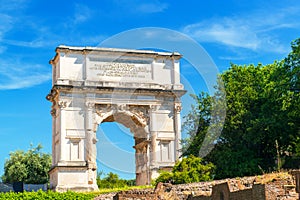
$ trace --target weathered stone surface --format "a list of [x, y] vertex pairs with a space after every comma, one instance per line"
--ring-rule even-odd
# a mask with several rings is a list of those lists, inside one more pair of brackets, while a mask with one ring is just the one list
[[116, 192], [112, 193], [102, 194], [98, 196], [95, 198], [93, 199], [96, 200], [113, 200], [117, 193]]
[[158, 183], [154, 191], [156, 195], [156, 198], [159, 200], [179, 200], [179, 198], [176, 193], [175, 189], [173, 188], [172, 184], [164, 183]]
[[50, 186], [53, 190], [60, 191], [72, 190], [81, 191], [90, 191], [97, 190], [96, 177], [97, 168], [96, 163], [96, 145], [97, 141], [96, 134], [98, 125], [104, 122], [118, 122], [130, 129], [135, 140], [136, 176], [136, 184], [141, 185], [150, 184], [152, 178], [156, 178], [161, 168], [172, 167], [179, 156], [181, 133], [181, 125], [180, 118], [181, 104], [180, 97], [186, 93], [180, 80], [179, 60], [182, 56], [178, 53], [170, 53], [139, 50], [131, 50], [85, 47], [58, 46], [56, 50], [56, 55], [50, 62], [53, 68], [53, 82], [52, 89], [47, 99], [52, 102], [51, 114], [53, 118], [52, 143], [52, 168], [50, 172]]
[[[246, 177], [241, 178], [220, 180], [187, 184], [174, 185], [159, 183], [155, 189], [124, 191], [115, 195], [115, 199], [129, 200], [134, 199], [151, 199], [156, 200], [160, 199], [197, 200], [221, 200], [219, 199], [228, 200], [294, 200], [299, 199], [299, 194], [295, 190], [295, 179], [287, 173], [276, 173], [272, 174], [268, 174], [260, 176]], [[114, 198], [110, 197], [111, 200]]]

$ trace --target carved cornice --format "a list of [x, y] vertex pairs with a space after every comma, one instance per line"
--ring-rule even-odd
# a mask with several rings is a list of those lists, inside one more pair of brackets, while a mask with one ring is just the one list
[[56, 48], [56, 55], [57, 57], [59, 53], [66, 53], [73, 52], [79, 54], [79, 53], [84, 54], [82, 53], [97, 54], [105, 55], [103, 54], [110, 55], [114, 55], [120, 57], [120, 55], [125, 56], [129, 56], [133, 58], [131, 59], [138, 59], [139, 57], [146, 58], [163, 58], [179, 60], [182, 56], [180, 53], [176, 52], [158, 52], [147, 50], [137, 50], [129, 49], [109, 48], [89, 47], [77, 47], [61, 45]]
[[52, 88], [50, 92], [46, 97], [46, 99], [51, 102], [54, 102], [57, 98], [59, 94], [59, 90], [55, 88], [53, 88], [53, 90]]
[[52, 116], [52, 117], [56, 118], [58, 116], [57, 109], [57, 101], [59, 94], [59, 90], [55, 88], [52, 88], [50, 92], [46, 97], [47, 100], [51, 102], [52, 102], [52, 108], [50, 112], [50, 113]]
[[139, 95], [143, 94], [152, 95], [156, 97], [161, 96], [163, 97], [166, 96], [179, 98], [180, 97], [186, 93], [186, 90], [172, 90], [164, 89], [144, 88], [140, 88], [132, 87], [134, 88], [127, 87], [129, 88], [123, 87], [116, 87], [94, 86], [90, 86], [84, 85], [86, 86], [68, 85], [54, 85], [53, 88], [54, 88], [61, 92], [70, 93], [79, 92], [77, 93], [87, 92], [87, 93], [91, 91], [96, 94], [99, 93], [103, 94], [104, 93], [110, 93], [108, 94], [115, 93], [127, 93], [131, 95]]

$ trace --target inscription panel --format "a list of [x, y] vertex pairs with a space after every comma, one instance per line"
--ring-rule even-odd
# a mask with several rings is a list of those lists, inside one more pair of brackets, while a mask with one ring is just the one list
[[95, 61], [89, 60], [87, 63], [87, 76], [88, 80], [97, 81], [110, 81], [133, 82], [148, 82], [152, 81], [152, 67], [151, 63], [135, 63], [126, 62], [128, 63], [122, 62], [107, 62]]

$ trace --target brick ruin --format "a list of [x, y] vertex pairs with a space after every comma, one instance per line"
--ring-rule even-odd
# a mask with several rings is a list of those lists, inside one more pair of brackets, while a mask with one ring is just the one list
[[295, 200], [299, 199], [300, 183], [300, 170], [289, 173], [276, 173], [257, 176], [219, 180], [187, 184], [174, 185], [166, 183], [159, 183], [155, 189], [138, 189], [97, 196], [96, 200], [168, 200]]

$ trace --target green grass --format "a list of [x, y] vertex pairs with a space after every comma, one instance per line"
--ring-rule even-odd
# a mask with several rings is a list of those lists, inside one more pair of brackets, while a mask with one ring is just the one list
[[0, 200], [16, 200], [20, 199], [29, 200], [43, 200], [45, 199], [58, 200], [62, 199], [67, 200], [90, 200], [101, 194], [109, 193], [114, 192], [127, 191], [133, 189], [139, 189], [154, 188], [151, 186], [127, 186], [129, 187], [116, 188], [100, 189], [99, 191], [95, 192], [90, 192], [82, 193], [69, 191], [67, 192], [61, 193], [50, 191], [50, 190], [45, 192], [40, 190], [36, 192], [30, 192], [16, 193], [12, 192], [4, 193], [0, 193]]
[[126, 191], [134, 189], [142, 189], [153, 188], [153, 186], [149, 186], [145, 185], [147, 186], [131, 186], [116, 188], [104, 188], [99, 190], [99, 192], [94, 192], [100, 194], [109, 193], [113, 192]]
[[12, 192], [4, 193], [0, 193], [0, 200], [16, 200], [20, 199], [25, 200], [51, 200], [58, 200], [62, 199], [69, 200], [89, 200], [93, 199], [98, 195], [91, 193], [78, 193], [70, 191], [63, 193], [61, 193], [50, 191], [45, 192], [40, 190], [41, 191], [34, 192], [30, 192], [16, 193]]

